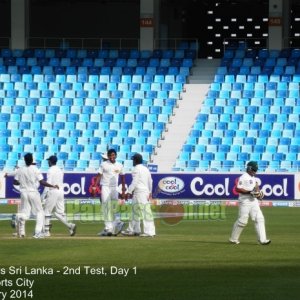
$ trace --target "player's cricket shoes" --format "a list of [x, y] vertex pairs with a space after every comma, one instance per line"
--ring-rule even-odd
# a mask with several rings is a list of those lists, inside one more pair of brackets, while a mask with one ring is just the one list
[[271, 240], [265, 240], [264, 242], [260, 242], [260, 241], [258, 242], [262, 245], [269, 245], [271, 242]]
[[45, 233], [40, 232], [39, 233], [35, 233], [33, 236], [33, 238], [37, 239], [41, 239], [45, 237], [44, 234]]
[[115, 226], [114, 230], [114, 234], [112, 235], [116, 236], [121, 233], [121, 232], [125, 225], [125, 223], [121, 221], [119, 221]]
[[101, 237], [106, 236], [106, 237], [109, 236], [109, 237], [113, 235], [113, 233], [112, 232], [107, 230], [108, 229], [104, 229], [104, 230], [96, 234], [99, 236], [103, 236]]
[[141, 234], [139, 233], [134, 232], [127, 230], [123, 231], [121, 231], [121, 234], [124, 236], [138, 236]]
[[147, 237], [152, 238], [156, 236], [154, 235], [152, 235], [144, 233], [139, 235], [141, 237]]
[[113, 235], [113, 233], [111, 231], [105, 230], [102, 232], [101, 232], [100, 236], [108, 236], [109, 237]]
[[15, 231], [12, 235], [15, 237], [21, 238], [25, 238], [25, 235], [23, 234], [19, 234], [16, 232]]
[[229, 242], [232, 244], [240, 244], [240, 241], [231, 239], [229, 239]]
[[50, 237], [51, 235], [52, 234], [48, 231], [46, 232], [44, 232], [44, 237]]
[[76, 230], [77, 228], [76, 224], [71, 224], [71, 225], [69, 229], [70, 236], [74, 236], [76, 234]]

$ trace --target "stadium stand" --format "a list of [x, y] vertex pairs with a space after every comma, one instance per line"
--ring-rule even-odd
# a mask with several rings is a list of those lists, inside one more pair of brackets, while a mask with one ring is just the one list
[[[108, 147], [114, 147], [119, 153], [119, 159], [130, 169], [130, 158], [133, 152], [141, 152], [148, 163], [153, 154], [173, 113], [194, 63], [195, 52], [190, 49], [144, 51], [94, 50], [92, 54], [85, 50], [70, 49], [61, 52], [50, 49], [29, 49], [12, 52], [2, 48], [0, 60], [0, 100], [1, 104], [0, 125], [1, 169], [9, 170], [22, 163], [21, 156], [28, 151], [35, 152], [41, 162], [54, 152], [58, 155], [67, 170], [95, 170], [98, 166], [96, 153], [105, 152]], [[299, 114], [300, 110], [299, 91], [300, 80], [297, 49], [277, 51], [262, 49], [258, 50], [228, 49], [224, 54], [196, 120], [173, 166], [174, 171], [241, 171], [248, 160], [258, 160], [261, 171], [299, 171]], [[42, 169], [48, 166], [42, 163]]]

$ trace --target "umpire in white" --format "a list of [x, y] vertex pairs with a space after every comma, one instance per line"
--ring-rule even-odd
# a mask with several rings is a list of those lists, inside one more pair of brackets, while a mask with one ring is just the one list
[[43, 232], [44, 218], [44, 214], [42, 206], [40, 194], [38, 190], [38, 183], [46, 187], [58, 189], [59, 187], [55, 185], [50, 184], [44, 180], [43, 181], [43, 176], [39, 169], [33, 164], [33, 156], [31, 153], [27, 153], [24, 157], [25, 165], [17, 170], [14, 181], [14, 184], [20, 186], [21, 200], [21, 207], [17, 223], [18, 229], [18, 233], [19, 237], [25, 237], [25, 222], [28, 217], [28, 213], [26, 209], [27, 202], [31, 206], [31, 211], [36, 217], [36, 222], [34, 238], [43, 238], [44, 236]]
[[249, 161], [247, 165], [246, 172], [238, 179], [238, 183], [236, 189], [239, 194], [239, 213], [238, 218], [234, 225], [229, 241], [234, 244], [240, 244], [239, 238], [243, 230], [248, 223], [249, 215], [255, 223], [255, 227], [257, 235], [258, 241], [261, 245], [268, 245], [272, 241], [266, 238], [265, 222], [264, 217], [260, 208], [259, 202], [263, 197], [263, 192], [259, 190], [257, 178], [255, 178], [255, 175], [258, 170], [257, 162], [253, 161]]
[[43, 190], [42, 198], [45, 202], [44, 207], [45, 218], [44, 231], [45, 236], [47, 237], [51, 236], [50, 231], [52, 214], [53, 210], [55, 217], [65, 225], [69, 229], [70, 236], [74, 236], [76, 232], [76, 224], [72, 223], [68, 223], [66, 218], [65, 211], [65, 207], [63, 185], [63, 179], [64, 175], [62, 170], [56, 165], [57, 161], [57, 157], [55, 155], [48, 157], [48, 161], [49, 169], [47, 175], [47, 181], [48, 183], [59, 187], [59, 189], [49, 187], [45, 187], [44, 192]]
[[[143, 158], [141, 154], [137, 153], [132, 156], [133, 164], [134, 168], [132, 174], [132, 181], [128, 188], [128, 192], [127, 197], [132, 199], [132, 218], [126, 231], [122, 231], [123, 235], [131, 236], [138, 235], [142, 237], [153, 237], [156, 235], [153, 215], [151, 209], [151, 205], [149, 201], [152, 196], [152, 187], [153, 183], [152, 179], [151, 174], [147, 167], [143, 165]], [[143, 226], [143, 233], [140, 224], [142, 219]]]

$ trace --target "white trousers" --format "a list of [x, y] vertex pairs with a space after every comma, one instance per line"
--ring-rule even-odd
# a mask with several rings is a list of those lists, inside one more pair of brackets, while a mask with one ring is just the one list
[[256, 199], [252, 200], [254, 201], [246, 200], [240, 202], [239, 207], [239, 213], [238, 218], [233, 227], [231, 238], [233, 240], [238, 240], [245, 226], [247, 225], [249, 217], [250, 216], [252, 220], [255, 224], [255, 228], [258, 240], [261, 242], [265, 242], [266, 241], [266, 237], [265, 222], [264, 217], [259, 205], [259, 201]]
[[44, 207], [44, 210], [45, 214], [50, 214], [53, 212], [54, 208], [56, 212], [63, 215], [65, 214], [65, 210], [64, 195], [62, 191], [55, 189], [48, 191], [47, 196]]
[[36, 234], [42, 232], [44, 223], [44, 214], [41, 202], [40, 194], [36, 191], [37, 192], [22, 192], [21, 195], [21, 207], [19, 221], [19, 234], [25, 235], [25, 221], [29, 218], [30, 214], [29, 207], [30, 205], [31, 213], [36, 216], [36, 221], [35, 232]]
[[16, 226], [17, 234], [20, 236], [25, 236], [26, 234], [25, 225], [25, 221], [29, 219], [30, 217], [31, 211], [31, 207], [28, 200], [28, 197], [25, 197], [21, 195], [21, 202], [19, 207], [18, 212], [16, 215], [16, 219], [17, 223]]
[[118, 192], [117, 187], [102, 186], [101, 190], [102, 212], [105, 226], [104, 229], [109, 232], [114, 232], [114, 228], [117, 222], [119, 222], [120, 218], [118, 208], [119, 207], [118, 200], [118, 196], [119, 196]]
[[62, 190], [52, 189], [47, 192], [47, 195], [44, 207], [45, 219], [45, 232], [49, 231], [52, 214], [53, 211], [55, 211], [55, 215], [57, 218], [59, 220], [65, 225], [69, 228], [71, 224], [68, 223], [65, 214], [65, 210], [64, 195]]
[[156, 234], [154, 220], [151, 208], [151, 205], [149, 201], [149, 193], [147, 192], [134, 192], [132, 200], [132, 217], [130, 222], [129, 223], [128, 230], [136, 233], [140, 233], [142, 232], [141, 227], [141, 220], [143, 224], [143, 232], [146, 234], [150, 235], [154, 235]]

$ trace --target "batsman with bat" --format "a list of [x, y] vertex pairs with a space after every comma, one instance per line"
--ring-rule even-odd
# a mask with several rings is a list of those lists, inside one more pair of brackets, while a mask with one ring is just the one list
[[266, 238], [265, 222], [264, 217], [260, 208], [259, 204], [259, 200], [262, 200], [264, 196], [263, 192], [259, 188], [257, 178], [255, 178], [255, 175], [258, 170], [257, 162], [253, 161], [249, 161], [247, 165], [246, 172], [239, 178], [236, 190], [239, 194], [239, 213], [238, 218], [233, 227], [232, 233], [230, 239], [229, 238], [230, 243], [236, 244], [240, 244], [239, 238], [243, 230], [248, 223], [249, 215], [255, 223], [255, 227], [257, 235], [258, 241], [261, 245], [269, 245], [272, 241]]

